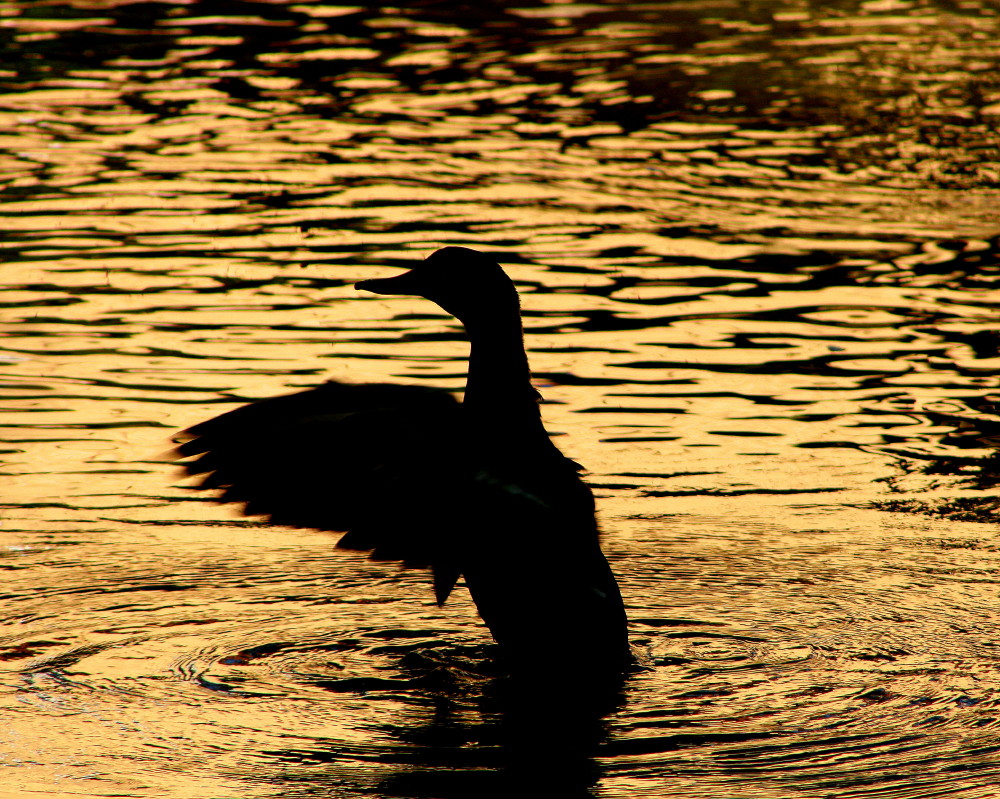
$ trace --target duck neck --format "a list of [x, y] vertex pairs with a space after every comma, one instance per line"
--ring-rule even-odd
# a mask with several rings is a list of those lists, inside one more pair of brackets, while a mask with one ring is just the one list
[[498, 320], [489, 320], [479, 324], [466, 322], [466, 328], [471, 344], [468, 375], [464, 405], [471, 414], [476, 427], [501, 442], [544, 433], [538, 403], [538, 394], [531, 384], [529, 364], [525, 350], [520, 316], [516, 308], [513, 313]]

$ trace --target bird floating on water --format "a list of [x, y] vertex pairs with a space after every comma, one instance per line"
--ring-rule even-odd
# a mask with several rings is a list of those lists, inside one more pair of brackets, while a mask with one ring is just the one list
[[467, 384], [462, 402], [445, 390], [412, 385], [327, 383], [306, 391], [254, 402], [189, 428], [179, 455], [197, 457], [185, 464], [188, 474], [207, 474], [199, 487], [221, 489], [220, 502], [244, 502], [246, 514], [264, 514], [277, 524], [344, 532], [339, 547], [370, 551], [372, 559], [401, 561], [404, 566], [431, 568], [437, 602], [442, 605], [462, 576], [484, 622], [514, 668], [527, 667], [553, 655], [574, 670], [620, 673], [631, 661], [622, 595], [600, 545], [593, 496], [574, 463], [557, 449], [544, 429], [524, 347], [518, 291], [493, 258], [465, 247], [445, 247], [402, 275], [359, 282], [355, 287], [378, 294], [422, 296], [461, 320], [471, 342]]

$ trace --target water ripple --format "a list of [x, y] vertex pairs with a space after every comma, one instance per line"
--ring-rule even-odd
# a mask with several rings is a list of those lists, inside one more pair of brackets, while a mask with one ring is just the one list
[[890, 2], [539, 4], [396, 8], [251, 2], [205, 6], [78, 1], [68, 5], [9, 3], [0, 26], [0, 166], [5, 230], [0, 389], [3, 433], [1, 702], [6, 716], [4, 762], [21, 792], [64, 796], [86, 790], [144, 796], [362, 795], [451, 797], [509, 795], [511, 712], [487, 637], [461, 591], [441, 611], [430, 603], [426, 576], [334, 549], [335, 538], [233, 517], [187, 488], [162, 462], [170, 433], [239, 403], [337, 379], [426, 383], [461, 390], [467, 346], [458, 324], [424, 302], [356, 294], [353, 282], [401, 267], [445, 243], [494, 252], [520, 286], [528, 344], [547, 422], [569, 454], [587, 465], [643, 659], [591, 760], [573, 765], [573, 784], [607, 797], [988, 797], [996, 791], [996, 659], [998, 364], [998, 18], [988, 3]]

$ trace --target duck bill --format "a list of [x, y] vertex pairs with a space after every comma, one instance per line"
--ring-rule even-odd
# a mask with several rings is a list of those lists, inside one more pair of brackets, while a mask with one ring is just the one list
[[383, 295], [406, 295], [421, 296], [422, 292], [419, 279], [413, 269], [402, 274], [387, 278], [363, 280], [355, 284], [356, 289]]

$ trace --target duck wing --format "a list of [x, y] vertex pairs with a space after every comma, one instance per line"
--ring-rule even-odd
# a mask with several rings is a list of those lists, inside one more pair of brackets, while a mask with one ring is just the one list
[[198, 488], [220, 490], [219, 502], [244, 503], [246, 515], [265, 515], [275, 524], [344, 532], [338, 547], [370, 551], [374, 560], [401, 560], [406, 567], [432, 568], [438, 602], [444, 602], [461, 572], [454, 560], [456, 528], [450, 497], [467, 495], [476, 480], [463, 448], [462, 406], [449, 392], [434, 388], [393, 384], [350, 384], [333, 381], [309, 390], [253, 402], [185, 430], [177, 450], [178, 456], [194, 458], [182, 464], [189, 475], [206, 474]]

